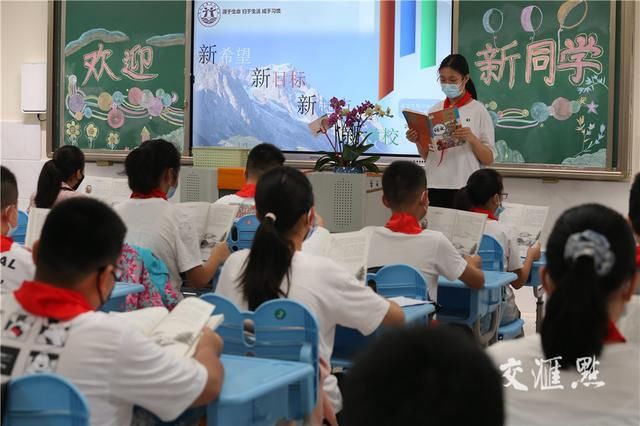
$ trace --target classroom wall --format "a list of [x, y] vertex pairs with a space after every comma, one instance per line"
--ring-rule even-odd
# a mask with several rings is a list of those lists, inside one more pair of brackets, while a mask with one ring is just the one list
[[[47, 1], [6, 1], [0, 1], [1, 32], [1, 61], [0, 159], [18, 175], [22, 207], [35, 187], [41, 164], [46, 160], [44, 128], [33, 115], [25, 115], [20, 112], [20, 67], [22, 63], [45, 61], [47, 53]], [[504, 183], [509, 194], [509, 201], [551, 206], [549, 227], [561, 212], [568, 207], [587, 202], [597, 201], [608, 205], [621, 212], [626, 213], [629, 182], [562, 181], [555, 183], [546, 183], [539, 179], [507, 178]], [[122, 164], [109, 167], [98, 167], [94, 164], [87, 164], [86, 175], [114, 176], [123, 169]], [[636, 124], [633, 134], [633, 172], [640, 171], [638, 156], [640, 152], [640, 126]], [[640, 68], [640, 31], [636, 31], [634, 50], [636, 69]], [[634, 84], [634, 98], [640, 97], [640, 84]], [[640, 107], [634, 111], [635, 123], [640, 122]], [[640, 23], [640, 6], [636, 10], [636, 20]], [[543, 237], [548, 233], [548, 228]]]

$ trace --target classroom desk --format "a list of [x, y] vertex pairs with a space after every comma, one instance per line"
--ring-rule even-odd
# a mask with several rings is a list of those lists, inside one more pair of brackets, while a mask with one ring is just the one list
[[[438, 303], [441, 308], [436, 317], [439, 322], [461, 324], [467, 326], [472, 330], [474, 335], [482, 345], [487, 345], [491, 339], [495, 337], [500, 317], [500, 306], [502, 302], [503, 287], [517, 279], [517, 275], [509, 272], [484, 271], [485, 284], [482, 289], [475, 290], [468, 287], [459, 280], [450, 281], [443, 277], [439, 277], [438, 284]], [[484, 333], [480, 332], [480, 319], [486, 315], [494, 313], [489, 331]]]
[[532, 287], [533, 294], [536, 299], [536, 332], [540, 332], [543, 315], [543, 307], [544, 303], [543, 296], [544, 292], [540, 276], [540, 268], [546, 265], [546, 256], [543, 251], [539, 260], [534, 262], [528, 279], [525, 285]]
[[117, 312], [124, 312], [125, 308], [126, 296], [130, 294], [136, 294], [144, 291], [144, 286], [140, 284], [136, 284], [120, 282], [116, 282], [114, 289], [110, 297], [100, 309], [101, 311], [106, 312], [114, 311]]
[[[363, 336], [358, 330], [340, 326], [336, 326], [334, 346], [331, 363], [332, 367], [337, 368], [349, 368], [357, 353], [365, 348], [379, 335], [384, 332], [385, 328], [381, 326], [371, 336]], [[425, 303], [425, 304], [403, 307], [406, 324], [417, 324], [421, 322], [426, 326], [429, 320], [429, 316], [435, 312], [435, 305], [431, 303]]]
[[280, 419], [289, 417], [294, 407], [290, 406], [290, 390], [295, 389], [300, 390], [299, 402], [313, 400], [314, 384], [314, 369], [310, 364], [261, 358], [223, 355], [220, 358], [225, 370], [225, 377], [220, 395], [215, 402], [207, 406], [207, 425], [213, 426], [273, 425]]

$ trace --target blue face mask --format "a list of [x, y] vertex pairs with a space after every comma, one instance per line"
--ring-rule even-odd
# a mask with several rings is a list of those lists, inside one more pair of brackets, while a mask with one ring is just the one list
[[441, 87], [443, 92], [449, 99], [453, 99], [459, 97], [462, 93], [461, 89], [460, 89], [459, 85], [455, 84], [441, 83]]
[[494, 213], [496, 217], [499, 217], [501, 213], [505, 210], [502, 205], [499, 205], [496, 209]]
[[167, 197], [168, 199], [173, 197], [175, 194], [177, 188], [173, 186], [170, 186], [167, 193]]
[[309, 230], [308, 231], [304, 239], [304, 241], [308, 240], [313, 234], [315, 231], [317, 227], [316, 221], [314, 216], [313, 221], [313, 223]]

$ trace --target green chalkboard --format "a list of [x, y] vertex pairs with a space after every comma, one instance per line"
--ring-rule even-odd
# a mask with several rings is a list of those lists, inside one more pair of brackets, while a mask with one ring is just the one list
[[467, 1], [459, 2], [457, 35], [458, 52], [464, 55], [470, 63], [471, 76], [477, 88], [479, 100], [486, 105], [494, 121], [498, 154], [497, 163], [507, 165], [532, 165], [603, 169], [611, 168], [615, 143], [614, 139], [613, 96], [615, 89], [615, 3], [610, 1], [574, 0], [570, 1]]
[[54, 114], [56, 118], [58, 139], [54, 147], [64, 144], [76, 145], [88, 152], [128, 151], [149, 138], [162, 137], [175, 143], [182, 152], [185, 139], [185, 65], [186, 1], [107, 1], [73, 1], [55, 2], [56, 31], [54, 48], [56, 91]]

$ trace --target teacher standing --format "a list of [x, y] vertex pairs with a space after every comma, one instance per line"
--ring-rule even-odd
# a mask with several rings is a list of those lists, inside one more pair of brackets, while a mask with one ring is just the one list
[[[465, 142], [461, 145], [438, 151], [430, 151], [431, 144], [423, 149], [420, 144], [416, 144], [420, 155], [426, 162], [429, 202], [432, 206], [452, 208], [457, 191], [466, 185], [468, 177], [483, 166], [488, 166], [493, 163], [496, 151], [493, 121], [484, 105], [477, 101], [476, 89], [469, 75], [469, 66], [463, 55], [453, 54], [446, 57], [439, 66], [439, 80], [446, 99], [433, 106], [429, 113], [452, 107], [458, 108], [461, 126], [455, 131], [454, 135]], [[408, 140], [415, 143], [418, 139], [418, 131], [410, 129], [405, 133]]]

